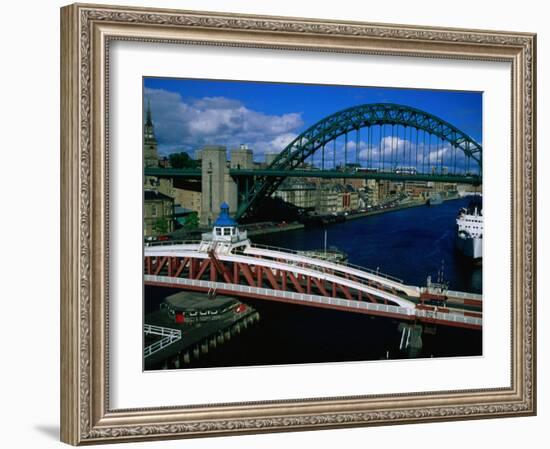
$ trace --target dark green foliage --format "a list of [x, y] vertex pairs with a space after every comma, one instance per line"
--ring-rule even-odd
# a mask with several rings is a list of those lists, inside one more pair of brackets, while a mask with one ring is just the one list
[[193, 160], [186, 152], [181, 152], [177, 153], [173, 153], [169, 155], [169, 160], [171, 168], [181, 169], [192, 168], [196, 168], [198, 165], [197, 161]]

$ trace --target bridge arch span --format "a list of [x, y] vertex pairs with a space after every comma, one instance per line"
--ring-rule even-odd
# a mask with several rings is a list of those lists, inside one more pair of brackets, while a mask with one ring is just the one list
[[[323, 153], [326, 144], [335, 140], [342, 136], [346, 136], [346, 145], [348, 133], [375, 126], [392, 125], [392, 134], [394, 125], [419, 130], [434, 136], [450, 145], [453, 149], [462, 153], [469, 163], [470, 158], [478, 166], [481, 173], [482, 155], [482, 145], [467, 134], [448, 122], [430, 113], [409, 106], [391, 103], [374, 103], [355, 106], [337, 112], [319, 121], [304, 131], [285, 147], [267, 168], [276, 171], [294, 170], [298, 168], [311, 156], [322, 149]], [[269, 196], [277, 189], [285, 177], [262, 176], [257, 177], [252, 188], [248, 193], [248, 197], [240, 203], [236, 216], [237, 220], [246, 217], [258, 205], [261, 198]]]

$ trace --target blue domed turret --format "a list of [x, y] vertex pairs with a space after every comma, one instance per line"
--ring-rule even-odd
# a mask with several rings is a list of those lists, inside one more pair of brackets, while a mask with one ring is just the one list
[[250, 245], [250, 241], [248, 240], [246, 231], [240, 231], [237, 222], [229, 215], [229, 205], [225, 202], [220, 205], [220, 213], [218, 217], [214, 222], [212, 232], [202, 234], [202, 238], [199, 250], [204, 252], [213, 251], [217, 253], [229, 253], [235, 249]]
[[229, 205], [225, 202], [223, 202], [220, 207], [220, 214], [214, 223], [214, 227], [236, 227], [237, 223], [230, 217], [229, 212]]
[[232, 240], [239, 235], [238, 225], [236, 221], [229, 216], [229, 205], [225, 202], [220, 205], [220, 213], [213, 225], [213, 235], [215, 240]]

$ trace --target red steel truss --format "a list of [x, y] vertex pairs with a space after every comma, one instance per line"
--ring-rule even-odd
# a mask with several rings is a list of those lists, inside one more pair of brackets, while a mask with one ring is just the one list
[[[321, 277], [294, 272], [290, 264], [288, 270], [275, 269], [257, 264], [249, 263], [221, 261], [213, 251], [208, 251], [208, 258], [168, 256], [144, 256], [144, 271], [147, 275], [210, 281], [225, 284], [235, 284], [266, 289], [274, 293], [267, 295], [261, 295], [244, 292], [238, 292], [240, 296], [304, 305], [304, 302], [286, 298], [276, 292], [288, 291], [297, 293], [359, 301], [365, 301], [376, 304], [385, 304], [394, 305], [386, 299], [360, 290], [356, 290], [340, 283], [326, 280]], [[334, 304], [311, 303], [307, 305], [397, 318], [403, 320], [410, 320], [477, 329], [481, 329], [479, 326], [428, 317], [424, 317], [366, 309], [349, 308]], [[184, 285], [164, 279], [161, 283], [147, 279], [146, 285], [170, 286], [198, 291], [207, 291], [208, 288], [197, 285]], [[419, 310], [446, 313], [449, 309], [422, 304], [415, 307]], [[216, 289], [220, 294], [237, 295], [234, 290], [225, 290], [221, 287]], [[368, 282], [371, 286], [383, 291], [395, 292], [381, 286], [375, 282]], [[481, 317], [481, 313], [464, 311], [464, 315]], [[347, 275], [342, 278], [357, 281], [356, 277]]]

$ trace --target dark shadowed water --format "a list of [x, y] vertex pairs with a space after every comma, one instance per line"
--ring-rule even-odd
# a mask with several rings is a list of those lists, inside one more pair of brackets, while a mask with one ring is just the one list
[[[193, 362], [190, 367], [236, 366], [371, 360], [390, 358], [466, 356], [482, 354], [482, 332], [458, 329], [439, 326], [422, 335], [422, 349], [414, 353], [399, 350], [401, 334], [398, 330], [399, 321], [386, 318], [375, 318], [364, 315], [260, 300], [246, 300], [260, 315], [260, 321], [223, 346]], [[467, 205], [469, 199], [460, 199], [429, 207], [416, 207], [363, 218], [321, 228], [304, 229], [254, 237], [253, 242], [294, 249], [320, 249], [324, 243], [324, 234], [327, 229], [328, 245], [337, 247], [347, 253], [351, 263], [379, 270], [397, 277], [410, 284], [425, 285], [428, 274], [435, 280], [444, 260], [444, 277], [451, 289], [478, 293], [482, 291], [482, 270], [465, 261], [454, 249], [455, 219], [459, 208]], [[155, 309], [165, 296], [174, 291], [170, 289], [145, 287], [145, 312]]]

